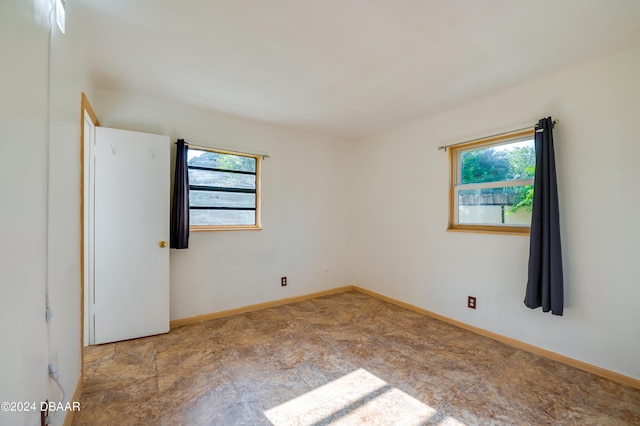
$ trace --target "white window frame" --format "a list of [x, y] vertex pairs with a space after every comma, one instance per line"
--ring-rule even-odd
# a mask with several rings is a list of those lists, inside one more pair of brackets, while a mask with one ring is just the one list
[[516, 142], [535, 138], [535, 128], [526, 130], [478, 140], [468, 143], [449, 147], [451, 177], [450, 184], [449, 231], [458, 231], [526, 235], [530, 235], [530, 225], [506, 224], [460, 224], [458, 218], [459, 210], [458, 199], [459, 191], [477, 189], [533, 185], [534, 179], [509, 180], [481, 183], [461, 184], [461, 175], [460, 158], [462, 153]]

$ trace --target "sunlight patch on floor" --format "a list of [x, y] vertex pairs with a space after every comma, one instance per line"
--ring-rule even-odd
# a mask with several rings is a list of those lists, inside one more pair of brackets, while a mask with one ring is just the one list
[[[360, 425], [391, 424], [414, 425], [421, 424], [435, 415], [437, 411], [407, 394], [389, 385], [384, 381], [363, 369], [359, 369], [338, 379], [264, 412], [265, 415], [274, 426], [297, 425]], [[440, 423], [447, 426], [458, 426], [463, 424], [457, 423]]]
[[465, 426], [465, 424], [455, 419], [450, 417], [447, 417], [438, 423], [438, 426]]

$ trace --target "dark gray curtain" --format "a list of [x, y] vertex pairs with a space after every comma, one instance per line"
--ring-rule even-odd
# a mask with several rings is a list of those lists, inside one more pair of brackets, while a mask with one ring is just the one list
[[189, 232], [189, 184], [187, 162], [187, 155], [188, 147], [183, 139], [178, 139], [176, 143], [177, 147], [176, 156], [174, 186], [172, 204], [170, 247], [178, 249], [184, 249], [188, 248]]
[[528, 272], [528, 279], [524, 304], [531, 309], [542, 307], [543, 312], [550, 312], [555, 315], [563, 315], [564, 295], [558, 200], [555, 160], [553, 141], [553, 120], [549, 117], [541, 119], [536, 127], [535, 140], [536, 162], [530, 243], [530, 250]]

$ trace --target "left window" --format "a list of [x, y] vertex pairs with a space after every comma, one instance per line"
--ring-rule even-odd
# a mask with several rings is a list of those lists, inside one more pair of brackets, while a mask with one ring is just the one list
[[260, 156], [212, 149], [189, 148], [187, 161], [189, 181], [190, 229], [195, 231], [204, 230], [221, 230], [260, 229]]

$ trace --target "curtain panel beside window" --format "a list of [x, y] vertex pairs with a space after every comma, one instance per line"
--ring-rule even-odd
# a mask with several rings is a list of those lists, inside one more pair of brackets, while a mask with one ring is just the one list
[[563, 283], [563, 273], [557, 184], [553, 136], [553, 120], [549, 117], [541, 119], [536, 127], [535, 142], [536, 162], [530, 238], [530, 252], [528, 270], [528, 279], [524, 304], [531, 309], [542, 307], [542, 312], [550, 312], [555, 315], [563, 315], [564, 298]]
[[176, 158], [174, 184], [170, 230], [170, 247], [178, 249], [187, 249], [189, 238], [189, 225], [190, 221], [189, 214], [189, 182], [187, 162], [188, 160], [188, 147], [183, 139], [178, 139], [176, 143]]

